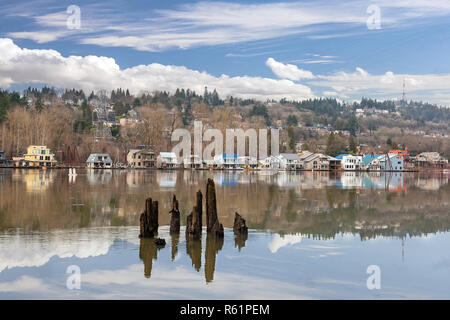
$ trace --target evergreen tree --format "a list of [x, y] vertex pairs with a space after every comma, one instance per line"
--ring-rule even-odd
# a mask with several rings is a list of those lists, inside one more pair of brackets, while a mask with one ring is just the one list
[[355, 138], [351, 135], [350, 134], [348, 142], [349, 144], [349, 151], [354, 154], [357, 153], [357, 144]]
[[43, 109], [43, 105], [41, 99], [41, 97], [38, 97], [35, 103], [35, 107], [38, 112], [41, 112]]

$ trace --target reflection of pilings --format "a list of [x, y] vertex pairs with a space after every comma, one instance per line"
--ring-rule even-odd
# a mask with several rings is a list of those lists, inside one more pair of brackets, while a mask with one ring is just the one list
[[171, 234], [171, 252], [172, 260], [173, 262], [178, 252], [179, 236], [179, 234]]
[[239, 251], [244, 247], [245, 247], [246, 240], [248, 239], [248, 234], [242, 234], [244, 235], [238, 234], [235, 237], [235, 247], [237, 247]]
[[202, 246], [201, 239], [193, 239], [188, 236], [186, 236], [186, 251], [187, 253], [190, 257], [192, 261], [192, 265], [193, 265], [196, 271], [199, 271], [201, 267], [201, 256]]
[[223, 246], [224, 240], [223, 238], [214, 236], [208, 233], [206, 240], [205, 259], [205, 278], [207, 283], [213, 281], [216, 261], [216, 254], [221, 250]]
[[157, 252], [158, 248], [155, 244], [153, 239], [149, 239], [141, 238], [140, 242], [139, 257], [143, 262], [144, 264], [144, 275], [146, 278], [150, 278], [152, 269], [153, 259], [156, 260], [157, 258]]

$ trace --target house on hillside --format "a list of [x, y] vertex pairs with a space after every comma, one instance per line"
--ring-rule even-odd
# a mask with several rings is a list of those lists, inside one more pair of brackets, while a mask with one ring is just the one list
[[88, 168], [95, 169], [107, 169], [112, 168], [112, 164], [113, 164], [112, 160], [109, 154], [105, 154], [95, 153], [94, 154], [90, 154], [86, 162]]

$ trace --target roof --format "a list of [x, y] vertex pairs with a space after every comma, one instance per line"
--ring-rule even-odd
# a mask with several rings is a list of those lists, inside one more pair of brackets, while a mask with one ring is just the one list
[[231, 154], [223, 153], [222, 156], [224, 158], [237, 158], [237, 154]]
[[342, 160], [344, 156], [350, 156], [350, 154], [341, 154], [335, 157], [335, 158], [339, 160]]
[[312, 155], [314, 154], [308, 151], [299, 156], [299, 159], [302, 160], [307, 158]]
[[145, 154], [154, 153], [154, 152], [150, 150], [140, 149], [132, 149], [128, 152], [132, 154], [140, 153]]
[[283, 157], [288, 160], [300, 160], [300, 158], [297, 154], [289, 153], [281, 153], [280, 156]]
[[364, 165], [367, 165], [375, 159], [379, 157], [379, 155], [364, 155], [362, 160]]
[[105, 162], [111, 162], [112, 164], [112, 161], [109, 154], [103, 153], [93, 153], [95, 154], [90, 154], [86, 162], [96, 162], [99, 160], [96, 158], [101, 157], [105, 157], [108, 159], [102, 161]]
[[176, 156], [174, 152], [160, 152], [160, 156], [166, 158], [176, 158]]

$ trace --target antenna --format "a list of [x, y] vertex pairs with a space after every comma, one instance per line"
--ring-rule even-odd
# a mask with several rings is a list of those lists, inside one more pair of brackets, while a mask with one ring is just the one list
[[405, 85], [405, 79], [403, 79], [403, 88], [402, 101], [402, 105], [404, 106], [406, 102], [406, 98]]

